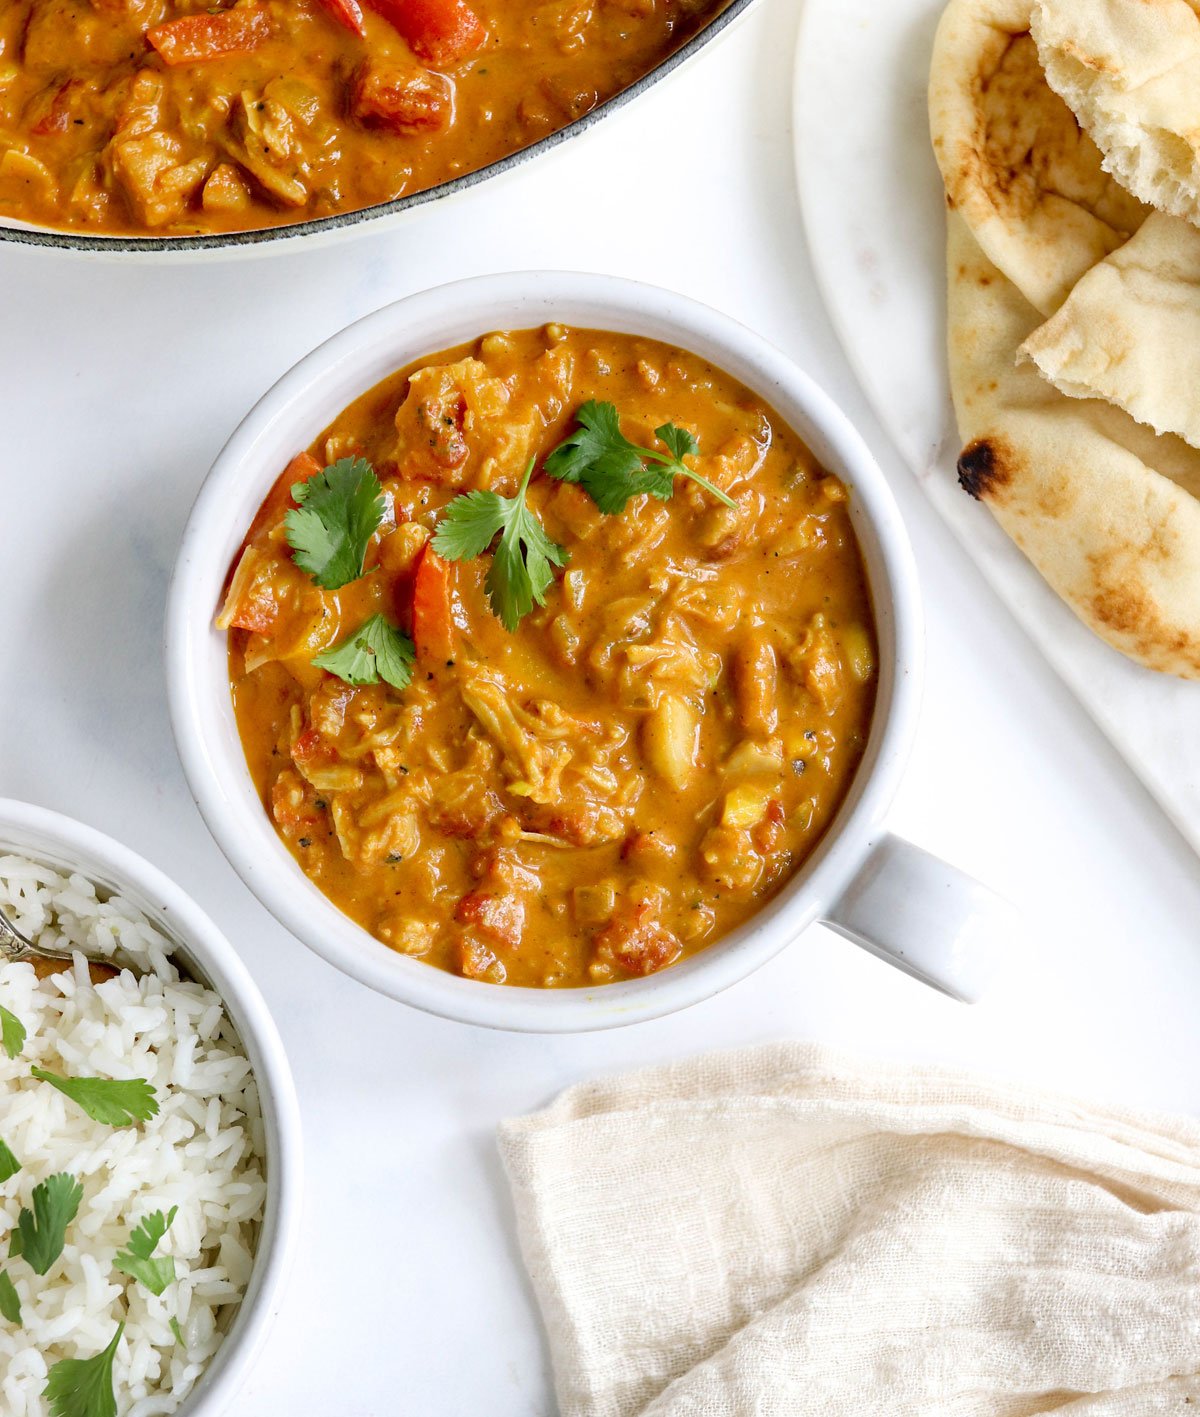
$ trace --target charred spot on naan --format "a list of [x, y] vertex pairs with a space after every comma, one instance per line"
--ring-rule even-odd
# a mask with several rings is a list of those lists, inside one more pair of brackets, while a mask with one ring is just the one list
[[1007, 485], [1013, 478], [1012, 452], [1001, 439], [984, 437], [969, 443], [960, 455], [957, 463], [958, 481], [963, 490], [978, 501], [993, 496], [998, 488]]

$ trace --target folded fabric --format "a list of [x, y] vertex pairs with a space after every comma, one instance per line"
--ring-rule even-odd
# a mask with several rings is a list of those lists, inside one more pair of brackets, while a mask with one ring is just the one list
[[504, 1123], [499, 1140], [513, 1188], [521, 1244], [547, 1328], [562, 1417], [874, 1417], [1063, 1414], [1086, 1417], [1177, 1412], [1200, 1400], [1200, 1124], [1107, 1109], [946, 1070], [856, 1060], [815, 1046], [784, 1044], [695, 1060], [571, 1089], [543, 1113]]

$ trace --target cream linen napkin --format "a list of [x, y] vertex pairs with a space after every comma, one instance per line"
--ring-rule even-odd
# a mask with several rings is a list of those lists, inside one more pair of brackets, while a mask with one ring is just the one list
[[571, 1089], [542, 1113], [503, 1124], [500, 1144], [513, 1188], [522, 1247], [548, 1330], [562, 1417], [885, 1417], [1062, 1413], [1074, 1417], [1185, 1412], [1200, 1399], [1200, 1126], [1192, 1122], [1113, 1111], [944, 1070], [871, 1063], [802, 1044], [773, 1046], [696, 1060]]

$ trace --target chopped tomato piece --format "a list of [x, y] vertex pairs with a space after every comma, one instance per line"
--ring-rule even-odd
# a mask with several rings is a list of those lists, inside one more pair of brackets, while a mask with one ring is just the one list
[[64, 133], [68, 131], [71, 125], [72, 96], [82, 87], [82, 80], [70, 79], [63, 83], [55, 92], [42, 114], [32, 126], [30, 131], [34, 134], [41, 136]]
[[265, 7], [255, 6], [191, 15], [154, 26], [147, 30], [146, 37], [167, 64], [174, 66], [205, 62], [252, 51], [272, 35], [274, 27], [273, 20]]
[[427, 543], [418, 562], [413, 588], [412, 615], [412, 634], [417, 656], [428, 664], [446, 664], [453, 660], [455, 651], [454, 625], [451, 606], [451, 569], [448, 563], [434, 552]]
[[472, 9], [462, 0], [367, 0], [368, 4], [394, 26], [420, 60], [436, 67], [449, 67], [481, 47], [487, 36], [486, 28]]
[[338, 754], [334, 745], [325, 740], [311, 725], [298, 735], [292, 745], [291, 752], [292, 760], [302, 776], [311, 783], [314, 773], [333, 767], [337, 764]]
[[347, 29], [361, 37], [365, 35], [365, 24], [362, 9], [357, 0], [320, 0], [321, 5], [331, 17]]
[[773, 851], [783, 833], [786, 816], [781, 800], [771, 799], [762, 820], [753, 828], [751, 834], [754, 846], [759, 853], [766, 855]]
[[271, 789], [271, 811], [275, 820], [287, 835], [297, 834], [299, 830], [316, 824], [321, 818], [320, 810], [316, 807], [312, 791], [293, 769], [285, 769], [276, 779]]
[[505, 983], [507, 972], [504, 965], [483, 941], [467, 936], [459, 943], [457, 967], [460, 973], [467, 978], [482, 980], [495, 984]]
[[316, 730], [310, 727], [299, 735], [293, 745], [292, 750], [293, 759], [298, 762], [310, 762], [317, 758], [326, 754], [325, 746]]
[[653, 907], [644, 901], [619, 916], [596, 936], [596, 956], [601, 962], [616, 963], [630, 975], [644, 976], [657, 971], [672, 963], [683, 950], [680, 941], [653, 917]]
[[379, 67], [365, 62], [356, 72], [351, 86], [350, 105], [353, 117], [366, 127], [382, 127], [401, 134], [412, 134], [437, 131], [449, 125], [453, 115], [453, 90], [451, 81], [441, 75], [420, 68]]
[[676, 854], [676, 848], [670, 840], [654, 831], [637, 831], [626, 838], [622, 846], [621, 853], [622, 860], [668, 860]]
[[515, 947], [520, 943], [524, 927], [525, 905], [517, 895], [496, 895], [481, 891], [472, 891], [460, 899], [455, 912], [455, 919], [460, 923], [473, 926], [482, 934], [499, 943]]
[[469, 449], [464, 433], [466, 413], [466, 401], [460, 392], [445, 398], [430, 398], [419, 403], [416, 408], [417, 423], [425, 434], [430, 456], [439, 467], [449, 470], [460, 468], [468, 457]]

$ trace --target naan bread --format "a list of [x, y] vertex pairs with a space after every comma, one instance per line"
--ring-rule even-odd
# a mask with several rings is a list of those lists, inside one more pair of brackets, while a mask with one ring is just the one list
[[1041, 321], [1037, 310], [986, 256], [962, 217], [952, 210], [948, 226], [950, 374], [960, 431], [966, 445], [957, 465], [963, 489], [984, 502], [1046, 580], [1083, 621], [1115, 648], [1154, 670], [1200, 679], [1200, 469], [1200, 453], [1175, 437], [1158, 437], [1119, 409], [1102, 402], [1066, 399], [1027, 363], [1017, 364], [1016, 352]]
[[984, 253], [1043, 315], [1053, 314], [1082, 274], [1126, 241], [1144, 219], [1147, 210], [1103, 172], [1101, 154], [1064, 103], [1047, 85], [1029, 29], [1032, 0], [950, 0], [938, 29], [932, 62], [929, 98], [932, 139], [951, 207], [961, 215]]
[[1027, 339], [1020, 350], [1061, 393], [1077, 398], [1102, 397], [1159, 433], [1175, 433], [1200, 449], [1200, 230], [1177, 218], [1155, 212], [1132, 239], [1083, 276], [1059, 311]]
[[1035, 0], [1032, 29], [1050, 86], [1068, 102], [1082, 125], [1103, 151], [1105, 168], [1142, 201], [1200, 225], [1200, 3], [1196, 0]]

